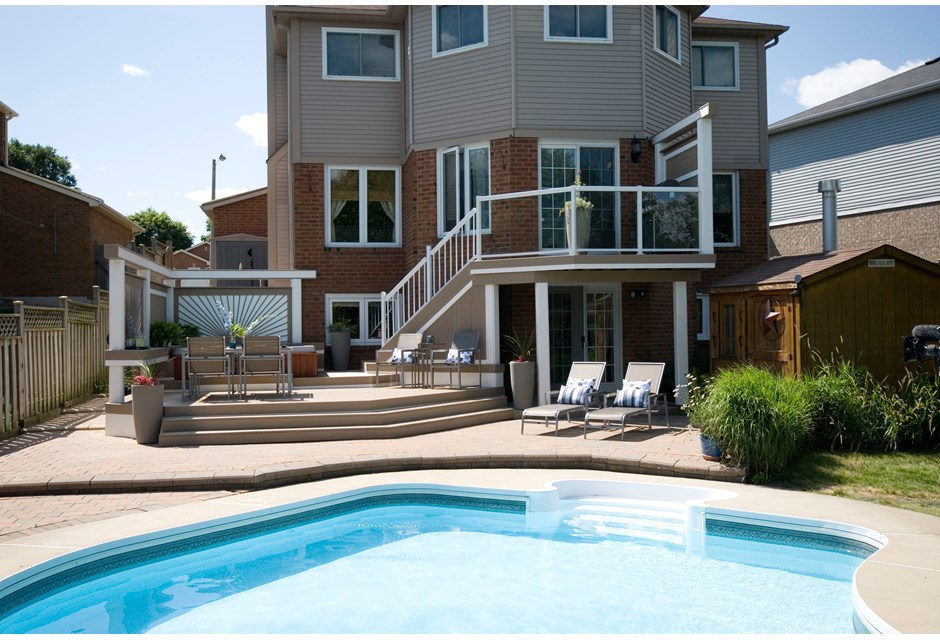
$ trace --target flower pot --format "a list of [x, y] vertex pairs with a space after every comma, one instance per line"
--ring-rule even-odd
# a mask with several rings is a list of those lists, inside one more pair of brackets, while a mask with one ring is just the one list
[[701, 433], [700, 434], [700, 443], [703, 459], [710, 461], [721, 461], [722, 457], [722, 453], [719, 446], [715, 441]]
[[534, 405], [535, 377], [536, 368], [534, 361], [514, 361], [509, 363], [510, 371], [510, 380], [513, 399], [513, 405], [515, 409], [522, 410], [530, 407]]
[[156, 385], [132, 385], [131, 389], [133, 418], [136, 441], [140, 444], [152, 444], [158, 441], [162, 423], [164, 395], [164, 384]]
[[[590, 242], [591, 218], [593, 207], [581, 206], [577, 206], [576, 211], [575, 219], [577, 234], [577, 249], [587, 248]], [[571, 212], [570, 203], [567, 203], [565, 209], [566, 235], [568, 246], [573, 247], [572, 236], [573, 231], [570, 210]]]
[[331, 353], [333, 368], [334, 371], [344, 371], [348, 369], [351, 335], [351, 331], [341, 331], [339, 332], [331, 332]]

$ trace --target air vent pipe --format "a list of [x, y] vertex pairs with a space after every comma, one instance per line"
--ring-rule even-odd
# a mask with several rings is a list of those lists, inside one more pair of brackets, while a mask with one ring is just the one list
[[825, 253], [838, 250], [837, 225], [837, 194], [841, 189], [839, 179], [831, 179], [819, 181], [818, 186], [818, 192], [822, 194], [823, 249]]

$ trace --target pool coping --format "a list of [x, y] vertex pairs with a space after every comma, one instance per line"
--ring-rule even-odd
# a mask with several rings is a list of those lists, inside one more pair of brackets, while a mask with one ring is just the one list
[[190, 526], [213, 518], [233, 518], [259, 510], [271, 510], [287, 504], [385, 484], [414, 483], [444, 484], [485, 490], [528, 491], [544, 489], [547, 482], [565, 479], [592, 479], [702, 487], [734, 492], [737, 497], [706, 503], [724, 510], [752, 511], [786, 517], [825, 520], [871, 529], [885, 536], [889, 542], [861, 565], [856, 575], [856, 606], [863, 618], [884, 623], [902, 633], [940, 633], [940, 611], [931, 595], [940, 593], [940, 518], [900, 509], [834, 497], [709, 480], [579, 469], [543, 468], [490, 468], [403, 471], [347, 476], [268, 489], [62, 528], [0, 543], [0, 580], [36, 565], [91, 546], [168, 529]]

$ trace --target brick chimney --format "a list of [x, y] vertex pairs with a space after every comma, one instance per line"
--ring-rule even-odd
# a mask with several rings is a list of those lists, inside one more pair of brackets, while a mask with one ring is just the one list
[[8, 125], [8, 121], [18, 115], [18, 114], [7, 106], [2, 102], [0, 102], [0, 165], [4, 166], [8, 166], [8, 150], [9, 146]]

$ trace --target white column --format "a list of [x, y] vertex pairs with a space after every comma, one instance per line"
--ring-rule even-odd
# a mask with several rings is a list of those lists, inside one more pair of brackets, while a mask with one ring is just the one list
[[172, 280], [163, 282], [168, 283], [167, 288], [167, 310], [166, 312], [167, 316], [166, 320], [169, 322], [176, 322], [175, 301], [175, 296], [176, 280]]
[[549, 306], [548, 283], [538, 281], [535, 285], [536, 348], [537, 380], [537, 404], [542, 404], [546, 402], [546, 397], [550, 390], [550, 353], [549, 330]]
[[[109, 350], [123, 350], [125, 339], [125, 265], [124, 259], [109, 259]], [[124, 403], [124, 394], [123, 366], [109, 366], [109, 402], [116, 403]]]
[[484, 292], [485, 314], [486, 321], [485, 326], [486, 333], [484, 337], [485, 343], [485, 361], [488, 363], [499, 363], [499, 346], [500, 342], [499, 325], [499, 312], [498, 285], [491, 285], [489, 284], [484, 286]]
[[290, 279], [291, 287], [291, 303], [290, 307], [291, 329], [290, 342], [297, 344], [302, 341], [302, 280], [298, 278]]
[[151, 304], [151, 271], [148, 269], [139, 269], [137, 273], [143, 277], [142, 314], [142, 328], [144, 340], [144, 346], [149, 347], [150, 343]]
[[708, 117], [698, 120], [696, 133], [699, 197], [699, 233], [701, 254], [714, 254], [713, 192], [712, 133], [712, 121]]
[[688, 314], [687, 283], [683, 281], [673, 282], [673, 316], [675, 387], [679, 389], [676, 400], [679, 405], [684, 404], [687, 399], [686, 377], [689, 371], [688, 336]]

